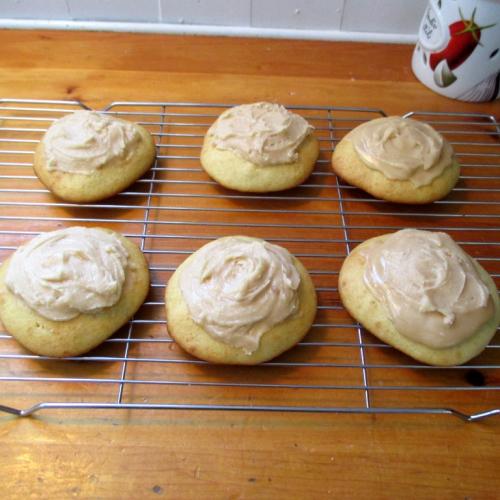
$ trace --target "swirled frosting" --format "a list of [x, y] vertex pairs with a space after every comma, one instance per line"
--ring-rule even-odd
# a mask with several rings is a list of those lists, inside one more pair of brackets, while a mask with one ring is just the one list
[[218, 239], [204, 246], [194, 254], [180, 275], [180, 288], [191, 318], [216, 339], [228, 344], [242, 349], [249, 355], [257, 349], [262, 335], [297, 311], [299, 305], [298, 290], [301, 280], [300, 275], [288, 251], [283, 248], [257, 239], [238, 236]]
[[286, 108], [281, 105], [265, 102], [235, 106], [223, 112], [209, 130], [212, 141], [212, 145], [219, 149], [228, 150], [250, 162], [259, 165], [272, 165], [292, 163], [298, 159], [297, 150], [307, 135], [311, 133], [313, 127], [303, 118], [297, 114], [289, 112]]
[[400, 334], [412, 340], [432, 348], [445, 348], [455, 346], [472, 336], [495, 312], [489, 289], [482, 280], [470, 257], [446, 233], [407, 229], [392, 234], [381, 242], [376, 242], [365, 251], [367, 261], [364, 276], [364, 281], [369, 290], [386, 309], [395, 327]]
[[364, 163], [369, 167], [380, 172], [387, 178], [392, 180], [409, 181], [417, 187], [428, 185], [449, 166], [453, 158], [453, 151], [451, 146], [440, 134], [427, 124], [411, 119], [392, 116], [372, 120], [361, 125], [352, 130], [346, 137], [353, 145], [356, 151]]
[[44, 138], [44, 152], [47, 164], [47, 170], [54, 171], [60, 171], [73, 174], [90, 175], [98, 169], [116, 158], [127, 159], [133, 150], [134, 143], [138, 140], [139, 136], [136, 126], [132, 123], [90, 111], [81, 110], [66, 116], [54, 122], [47, 131]]
[[45, 318], [56, 321], [65, 321], [76, 317], [82, 313], [94, 312], [102, 308], [113, 306], [121, 297], [129, 253], [116, 235], [99, 229], [79, 227], [73, 227], [39, 235], [15, 252], [10, 261], [5, 280], [10, 291], [22, 298], [29, 307]]

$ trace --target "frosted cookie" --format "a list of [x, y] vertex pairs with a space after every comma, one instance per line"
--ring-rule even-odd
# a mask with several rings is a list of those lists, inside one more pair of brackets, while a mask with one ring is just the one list
[[500, 321], [500, 304], [494, 282], [484, 269], [458, 246], [446, 233], [406, 229], [394, 233], [370, 239], [359, 245], [344, 261], [339, 278], [339, 291], [342, 302], [351, 315], [376, 336], [417, 360], [430, 365], [446, 366], [462, 364], [479, 354], [493, 337]]
[[304, 118], [287, 110], [281, 105], [263, 102], [233, 107], [223, 112], [206, 133], [201, 155], [201, 164], [210, 176], [225, 187], [245, 192], [270, 192], [288, 189], [300, 184], [311, 174], [319, 153], [318, 141], [312, 134], [313, 128]]
[[57, 357], [74, 356], [87, 352], [109, 337], [132, 317], [144, 301], [149, 289], [149, 270], [143, 254], [135, 244], [121, 235], [108, 229], [73, 227], [40, 235], [21, 247], [0, 267], [0, 318], [6, 329], [26, 348], [37, 354]]
[[110, 197], [122, 191], [145, 173], [153, 163], [155, 156], [155, 148], [153, 140], [149, 132], [138, 124], [90, 111], [77, 111], [54, 122], [49, 128], [36, 149], [34, 160], [34, 171], [45, 186], [61, 199], [73, 202], [92, 202]]
[[452, 146], [435, 130], [429, 125], [412, 119], [393, 116], [368, 121], [349, 132], [339, 143], [332, 154], [332, 166], [335, 173], [349, 183], [364, 190], [377, 198], [394, 202], [412, 204], [425, 204], [445, 197], [453, 188], [458, 180], [460, 167], [455, 158]]
[[284, 248], [259, 239], [241, 236], [219, 238], [200, 248], [180, 265], [169, 281], [166, 293], [167, 320], [169, 333], [181, 347], [194, 356], [215, 363], [251, 365], [269, 360], [289, 349], [303, 338], [312, 325], [316, 309], [316, 293], [311, 279], [303, 265]]

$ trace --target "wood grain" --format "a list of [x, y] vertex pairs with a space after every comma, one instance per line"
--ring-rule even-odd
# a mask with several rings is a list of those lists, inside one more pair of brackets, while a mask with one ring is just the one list
[[[264, 498], [275, 497], [347, 498], [497, 498], [500, 484], [498, 476], [499, 417], [470, 425], [448, 416], [321, 415], [300, 413], [177, 411], [155, 412], [53, 411], [26, 420], [0, 415], [0, 464], [3, 498]], [[77, 99], [98, 108], [118, 100], [240, 103], [259, 100], [274, 100], [287, 104], [380, 107], [390, 114], [413, 110], [482, 112], [498, 115], [498, 103], [461, 103], [438, 96], [417, 82], [410, 71], [411, 46], [102, 33], [38, 31], [0, 31], [0, 98]], [[171, 209], [159, 211], [157, 222], [176, 220], [184, 225], [168, 227], [168, 235], [195, 235], [194, 241], [170, 240], [168, 248], [178, 252], [163, 258], [153, 252], [167, 248], [164, 240], [150, 240], [150, 262], [172, 267], [182, 261], [183, 253], [214, 235], [231, 231], [223, 225], [206, 228], [194, 225], [199, 219], [240, 224], [251, 235], [282, 239], [290, 235], [283, 229], [245, 227], [256, 215], [235, 213], [188, 215], [176, 209], [183, 206], [266, 209], [260, 220], [271, 223], [282, 220], [275, 209], [285, 206], [299, 210], [338, 210], [338, 203], [323, 198], [332, 191], [331, 182], [312, 177], [320, 187], [301, 187], [292, 196], [319, 196], [308, 200], [240, 200], [226, 197], [230, 193], [207, 182], [205, 174], [197, 172], [173, 172], [159, 179], [194, 181], [190, 194], [225, 196], [213, 199], [177, 197], [185, 192], [184, 185], [166, 184], [158, 188], [155, 207], [169, 202]], [[388, 206], [367, 203], [364, 194], [343, 188], [352, 229], [351, 238], [360, 240], [377, 234], [376, 226], [418, 221], [426, 227], [449, 226], [455, 238], [491, 242], [492, 223], [480, 216], [493, 210], [482, 205], [468, 205], [469, 201], [497, 200], [496, 192], [455, 191], [450, 199], [457, 205], [427, 208], [429, 216], [381, 215]], [[260, 404], [292, 397], [294, 404], [360, 405], [359, 391], [309, 391], [302, 389], [284, 393], [237, 389], [217, 390], [191, 387], [190, 397], [199, 402], [224, 401]], [[322, 370], [223, 371], [216, 367], [174, 365], [168, 375], [173, 380], [240, 381], [245, 375], [261, 382], [297, 383], [307, 380], [331, 382]], [[40, 394], [76, 400], [106, 401], [115, 394], [116, 386], [81, 384], [75, 387], [51, 383], [41, 385], [3, 384], [0, 403], [15, 402], [27, 406]], [[118, 377], [121, 365], [96, 363], [37, 364], [36, 375]], [[100, 217], [103, 210], [56, 207], [37, 209], [25, 206], [16, 208], [0, 207], [0, 215]], [[183, 391], [175, 388], [136, 386], [125, 389], [125, 401], [182, 401]], [[142, 217], [145, 197], [116, 197], [110, 203], [130, 203], [130, 209], [104, 211], [112, 228]], [[328, 233], [331, 242], [318, 243], [317, 252], [339, 254], [345, 250], [334, 240], [342, 238], [340, 216], [317, 213], [308, 223], [335, 228]], [[463, 371], [430, 373], [416, 369], [411, 375], [413, 384], [464, 384]], [[478, 406], [473, 392], [442, 394], [437, 391], [419, 403], [439, 406], [443, 399], [466, 410]], [[131, 355], [184, 358], [174, 345], [140, 343], [132, 347]], [[405, 391], [378, 391], [372, 403], [381, 405], [420, 404]], [[353, 361], [352, 349], [320, 350], [307, 347], [309, 358], [319, 361]], [[409, 375], [406, 370], [373, 370], [371, 383], [388, 386]], [[386, 349], [368, 349], [368, 362], [375, 364], [409, 361]], [[162, 367], [129, 364], [129, 377], [162, 377]], [[341, 260], [304, 258], [305, 265], [321, 270], [339, 267]], [[461, 181], [458, 187], [500, 188], [497, 179]], [[342, 310], [322, 309], [318, 321], [351, 320]], [[34, 220], [23, 223], [23, 228], [35, 231], [55, 229], [52, 221]], [[472, 253], [497, 259], [498, 247], [471, 246]], [[345, 370], [340, 384], [360, 384], [359, 370]], [[164, 337], [164, 325], [153, 325], [141, 330], [145, 337]], [[323, 305], [339, 306], [335, 290], [320, 293]], [[4, 365], [13, 372], [35, 370], [33, 361]], [[122, 344], [108, 344], [99, 353], [114, 355], [123, 351]], [[161, 161], [159, 165], [197, 167], [197, 161]], [[2, 200], [29, 201], [24, 194], [2, 192]], [[498, 391], [492, 391], [482, 405], [499, 407]], [[465, 173], [491, 175], [491, 167], [467, 167]], [[29, 200], [54, 202], [49, 193], [31, 193]], [[352, 341], [353, 331], [335, 331], [335, 340]], [[39, 190], [37, 179], [25, 179], [16, 186]], [[18, 245], [23, 237], [2, 235], [3, 245]], [[164, 284], [171, 271], [157, 271], [153, 279]], [[316, 275], [315, 284], [321, 287], [333, 286], [323, 275]], [[163, 319], [161, 306], [141, 317]], [[132, 234], [140, 234], [142, 227], [139, 222], [124, 226]], [[288, 242], [291, 251], [307, 253], [304, 245]], [[328, 160], [328, 137], [324, 135], [322, 159]], [[2, 341], [8, 352], [17, 352], [13, 341]], [[298, 228], [293, 236], [308, 237], [312, 232]], [[500, 263], [490, 260], [490, 272], [500, 272]], [[152, 290], [150, 300], [160, 299], [163, 289]], [[498, 380], [487, 372], [486, 383], [498, 386]], [[13, 187], [12, 180], [0, 179], [0, 188]], [[315, 330], [311, 339], [324, 340], [324, 332]], [[470, 232], [470, 223], [485, 228], [484, 232]], [[20, 224], [14, 221], [2, 228], [17, 230]], [[199, 138], [187, 153], [196, 156]], [[459, 217], [472, 211], [478, 215], [471, 220]], [[163, 147], [162, 154], [171, 154], [171, 146]], [[134, 189], [145, 190], [148, 184], [137, 184]], [[361, 209], [369, 211], [365, 216], [353, 214]], [[5, 169], [2, 173], [15, 175], [19, 171]], [[492, 152], [499, 145], [491, 138]], [[442, 217], [431, 216], [437, 209]], [[298, 359], [295, 351], [288, 359]]]
[[62, 99], [77, 98], [92, 106], [101, 106], [115, 100], [147, 99], [157, 101], [232, 102], [253, 101], [259, 99], [278, 100], [285, 103], [380, 107], [383, 102], [386, 113], [401, 113], [411, 109], [476, 111], [495, 113], [498, 103], [461, 103], [438, 96], [417, 81], [410, 69], [412, 47], [408, 45], [388, 45], [235, 38], [164, 36], [159, 35], [44, 31], [40, 32], [2, 30], [0, 34], [2, 65], [5, 70], [0, 81], [1, 96]]
[[403, 493], [410, 498], [496, 498], [498, 491], [496, 480], [498, 428], [493, 422], [472, 425], [441, 418], [338, 416], [176, 412], [121, 415], [60, 414], [55, 412], [48, 416], [18, 421], [3, 418], [0, 430], [3, 445], [0, 454], [2, 461], [3, 491], [9, 491], [12, 498], [244, 498], [288, 497], [293, 498], [396, 498]]

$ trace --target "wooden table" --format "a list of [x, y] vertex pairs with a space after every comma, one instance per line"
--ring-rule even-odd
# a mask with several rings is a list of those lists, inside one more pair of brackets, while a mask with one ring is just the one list
[[[196, 411], [65, 411], [53, 410], [25, 419], [0, 414], [0, 488], [3, 498], [192, 498], [328, 498], [399, 498], [498, 498], [500, 481], [498, 477], [500, 434], [499, 417], [469, 425], [449, 416], [348, 415], [295, 413]], [[266, 100], [295, 104], [377, 107], [393, 115], [413, 109], [440, 111], [465, 111], [498, 114], [498, 103], [470, 104], [449, 100], [432, 93], [415, 80], [410, 69], [411, 46], [99, 33], [0, 31], [0, 98], [77, 99], [97, 109], [113, 101], [186, 101], [236, 103]]]

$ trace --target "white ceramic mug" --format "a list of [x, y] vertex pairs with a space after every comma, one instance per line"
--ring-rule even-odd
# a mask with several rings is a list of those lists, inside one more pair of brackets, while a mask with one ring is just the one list
[[448, 97], [465, 101], [491, 101], [500, 98], [500, 0], [430, 0], [425, 12], [419, 29], [418, 40], [412, 59], [412, 69], [417, 78], [428, 87], [438, 93]]

